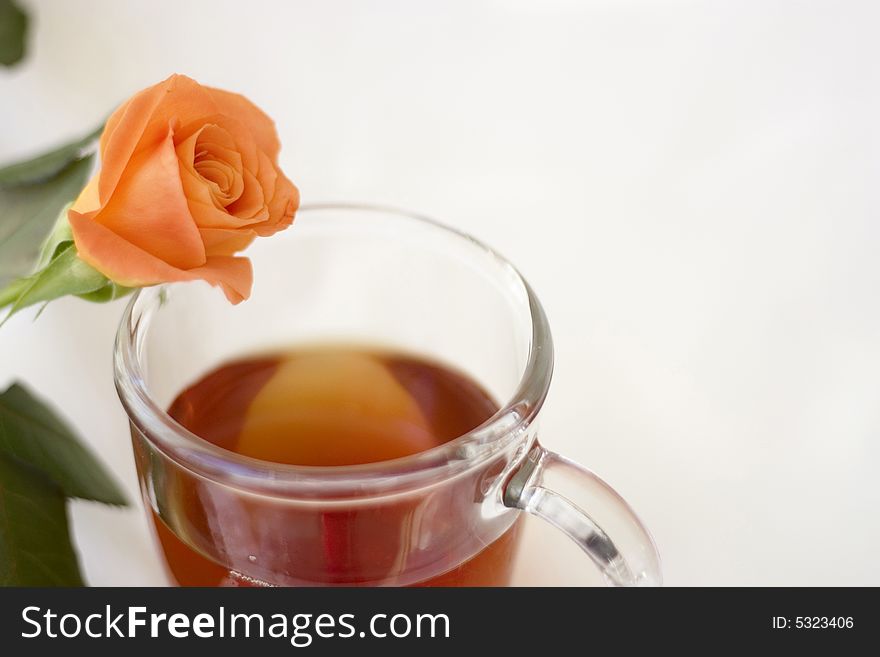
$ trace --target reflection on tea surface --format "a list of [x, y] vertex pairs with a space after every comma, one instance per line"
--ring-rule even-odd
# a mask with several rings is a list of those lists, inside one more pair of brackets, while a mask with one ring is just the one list
[[238, 361], [220, 367], [181, 393], [169, 408], [171, 416], [195, 434], [222, 447], [255, 458], [286, 464], [321, 466], [361, 464], [398, 458], [426, 450], [464, 434], [481, 424], [499, 409], [496, 403], [482, 388], [461, 373], [413, 357], [369, 351], [327, 348]]

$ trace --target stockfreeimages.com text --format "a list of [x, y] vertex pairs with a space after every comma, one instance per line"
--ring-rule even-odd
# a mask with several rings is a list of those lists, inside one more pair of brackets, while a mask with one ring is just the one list
[[224, 607], [219, 607], [216, 612], [191, 615], [182, 613], [149, 613], [145, 606], [132, 606], [118, 612], [107, 605], [102, 612], [87, 614], [66, 613], [61, 614], [35, 606], [25, 607], [21, 612], [26, 628], [21, 635], [24, 639], [44, 636], [52, 638], [72, 638], [82, 636], [93, 638], [117, 637], [124, 638], [139, 638], [167, 636], [178, 638], [194, 636], [200, 638], [250, 637], [259, 638], [267, 637], [287, 639], [294, 647], [307, 647], [317, 638], [403, 638], [407, 637], [450, 638], [450, 618], [445, 614], [372, 614], [365, 623], [358, 623], [355, 614], [300, 613], [294, 614], [228, 613]]

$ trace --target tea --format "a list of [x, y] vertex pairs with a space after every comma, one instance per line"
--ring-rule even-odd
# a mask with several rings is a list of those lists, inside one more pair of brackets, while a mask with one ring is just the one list
[[[180, 393], [168, 410], [170, 415], [191, 432], [221, 447], [243, 455], [277, 463], [310, 466], [339, 466], [371, 463], [404, 457], [436, 447], [479, 426], [498, 410], [498, 404], [477, 384], [460, 372], [412, 356], [359, 349], [322, 348], [241, 360], [222, 365]], [[425, 504], [461, 504], [461, 501], [421, 500], [397, 501], [382, 508], [356, 507], [348, 510], [288, 511], [280, 518], [277, 531], [270, 541], [262, 539], [263, 553], [248, 556], [269, 570], [278, 569], [304, 583], [361, 584], [389, 581], [417, 564], [431, 576], [406, 584], [451, 586], [504, 585], [508, 580], [516, 538], [516, 525], [456, 564], [451, 556], [420, 553], [413, 540], [415, 519], [426, 519]], [[182, 585], [251, 585], [264, 583], [201, 555], [182, 541], [156, 516], [157, 531], [171, 575]], [[201, 509], [205, 502], [186, 485], [180, 485], [180, 502], [186, 515], [239, 514], [225, 518], [227, 535], [230, 522], [242, 525], [240, 534], [252, 530], [241, 510]], [[450, 526], [442, 512], [434, 516], [436, 527], [419, 527], [416, 531], [445, 532], [458, 550], [468, 543], [468, 528]], [[206, 517], [197, 521], [200, 526], [210, 527], [216, 518]], [[473, 504], [473, 492], [464, 501]]]
[[223, 365], [181, 393], [170, 407], [169, 414], [183, 426], [208, 441], [240, 454], [278, 463], [313, 466], [332, 466], [362, 464], [407, 456], [438, 446], [479, 426], [499, 409], [496, 403], [483, 389], [464, 375], [432, 363], [408, 356], [327, 348], [239, 361]]

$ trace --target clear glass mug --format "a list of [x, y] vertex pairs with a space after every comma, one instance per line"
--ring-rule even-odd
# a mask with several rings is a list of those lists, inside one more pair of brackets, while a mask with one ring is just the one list
[[[141, 290], [129, 303], [118, 333], [114, 358], [116, 387], [130, 420], [139, 480], [172, 578], [183, 585], [508, 585], [523, 511], [546, 520], [578, 543], [611, 585], [659, 585], [661, 580], [658, 554], [651, 536], [624, 500], [592, 472], [540, 446], [537, 421], [552, 378], [553, 350], [548, 321], [534, 292], [511, 264], [475, 239], [424, 217], [379, 207], [330, 205], [301, 208], [292, 229], [250, 247], [256, 280], [252, 298], [235, 308], [207, 284], [187, 284]], [[192, 435], [165, 412], [177, 393], [225, 360], [292, 346], [336, 341], [386, 347], [447, 363], [470, 376], [502, 403], [500, 410], [480, 427], [439, 447], [405, 458], [358, 466], [325, 467], [280, 465], [235, 454]]]

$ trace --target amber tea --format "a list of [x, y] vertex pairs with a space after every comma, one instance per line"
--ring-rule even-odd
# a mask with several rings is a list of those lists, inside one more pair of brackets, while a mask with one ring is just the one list
[[[181, 392], [171, 405], [168, 413], [191, 432], [227, 450], [270, 462], [306, 466], [346, 466], [397, 459], [428, 450], [469, 432], [490, 418], [499, 408], [490, 395], [465, 375], [444, 366], [412, 356], [363, 349], [321, 348], [244, 359], [224, 364]], [[368, 508], [321, 512], [280, 519], [278, 538], [252, 560], [278, 561], [277, 567], [294, 573], [305, 583], [366, 584], [407, 568], [406, 561], [416, 546], [408, 544], [411, 524], [420, 521], [419, 502], [408, 502], [377, 512]], [[437, 574], [412, 584], [430, 586], [506, 585], [509, 578], [517, 525], [463, 563], [450, 563], [434, 568]], [[201, 555], [175, 536], [159, 518], [154, 519], [170, 573], [180, 585], [257, 585], [267, 583], [240, 574]], [[179, 498], [188, 515], [204, 513], [203, 524], [210, 527], [213, 515], [232, 511], [221, 508], [203, 508], [206, 502], [182, 484]], [[465, 533], [469, 528], [437, 527], [437, 531]], [[247, 515], [240, 515], [243, 532], [247, 532]], [[442, 563], [443, 555], [434, 555], [434, 561]]]

